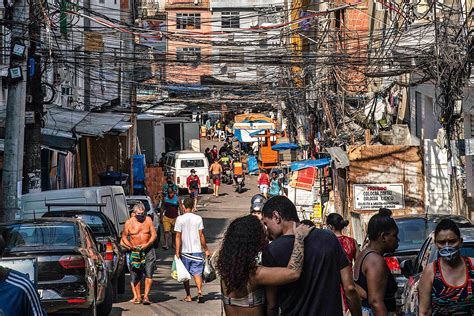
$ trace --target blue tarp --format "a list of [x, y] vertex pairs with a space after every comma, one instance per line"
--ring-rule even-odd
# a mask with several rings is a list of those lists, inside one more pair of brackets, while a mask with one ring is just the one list
[[327, 166], [330, 165], [331, 159], [329, 158], [321, 158], [323, 159], [311, 160], [299, 161], [291, 163], [290, 167], [291, 171], [295, 171], [305, 169], [311, 167], [313, 167], [322, 168]]
[[299, 148], [300, 147], [296, 144], [290, 143], [281, 143], [271, 146], [272, 150], [278, 151], [291, 150], [295, 150]]
[[144, 188], [145, 174], [145, 168], [146, 164], [145, 161], [145, 155], [133, 155], [133, 178], [134, 186], [133, 184], [134, 189], [140, 189]]
[[253, 174], [258, 173], [259, 168], [258, 167], [258, 162], [255, 156], [249, 154], [247, 162], [248, 164], [248, 172], [249, 174]]

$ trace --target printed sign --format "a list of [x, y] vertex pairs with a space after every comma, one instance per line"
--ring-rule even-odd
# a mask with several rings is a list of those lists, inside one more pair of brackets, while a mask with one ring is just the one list
[[379, 208], [396, 209], [401, 209], [405, 208], [404, 191], [404, 184], [353, 184], [354, 210], [378, 210]]

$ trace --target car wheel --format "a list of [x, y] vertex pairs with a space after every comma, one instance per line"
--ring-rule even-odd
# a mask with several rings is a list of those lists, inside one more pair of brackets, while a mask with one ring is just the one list
[[115, 276], [112, 280], [111, 284], [112, 288], [112, 297], [113, 303], [117, 302], [118, 300], [118, 280], [119, 276]]
[[98, 315], [103, 315], [105, 316], [110, 314], [112, 309], [113, 301], [113, 290], [111, 282], [108, 282], [107, 286], [104, 300], [101, 304], [97, 306], [97, 311]]
[[122, 270], [118, 279], [118, 293], [120, 294], [124, 294], [125, 292], [125, 272], [126, 268], [124, 266]]
[[91, 305], [91, 306], [86, 309], [82, 309], [80, 312], [80, 315], [83, 316], [97, 316], [97, 307], [95, 290], [94, 289], [94, 294], [93, 301]]

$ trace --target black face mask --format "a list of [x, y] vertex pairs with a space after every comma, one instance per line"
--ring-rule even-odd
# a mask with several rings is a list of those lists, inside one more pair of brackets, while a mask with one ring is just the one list
[[171, 181], [166, 182], [170, 185], [172, 185], [174, 183]]
[[141, 215], [136, 214], [135, 217], [136, 218], [138, 222], [143, 223], [145, 221], [146, 217], [146, 215], [144, 214], [139, 214]]

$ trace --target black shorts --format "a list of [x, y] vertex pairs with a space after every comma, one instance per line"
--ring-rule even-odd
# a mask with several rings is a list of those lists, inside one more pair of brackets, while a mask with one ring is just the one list
[[154, 272], [156, 268], [156, 261], [155, 250], [152, 246], [147, 250], [146, 250], [144, 267], [141, 269], [131, 268], [130, 272], [131, 282], [134, 283], [139, 282], [143, 279], [143, 275], [145, 278], [152, 279], [153, 277]]

